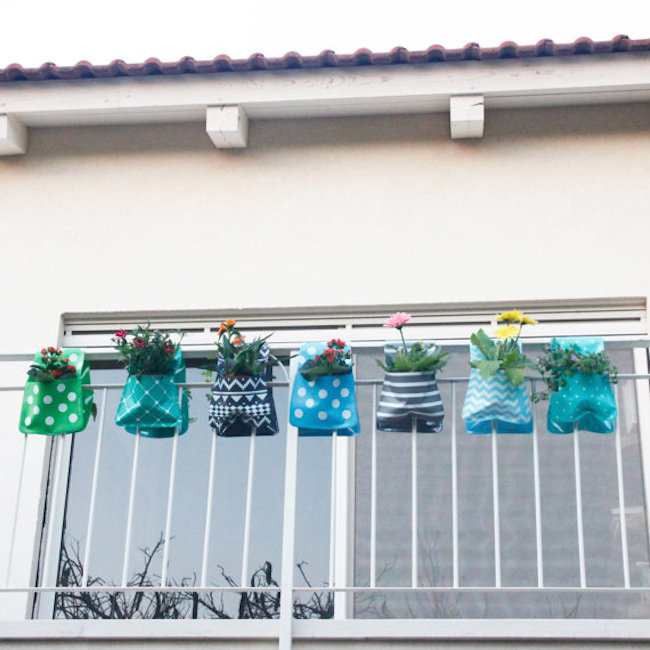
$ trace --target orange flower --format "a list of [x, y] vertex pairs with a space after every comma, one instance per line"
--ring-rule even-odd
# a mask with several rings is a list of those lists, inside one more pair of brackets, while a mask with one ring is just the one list
[[233, 327], [236, 323], [236, 321], [232, 319], [230, 319], [226, 321], [225, 325], [228, 327]]
[[220, 337], [226, 329], [227, 329], [225, 324], [222, 322], [220, 325], [218, 332], [218, 336]]

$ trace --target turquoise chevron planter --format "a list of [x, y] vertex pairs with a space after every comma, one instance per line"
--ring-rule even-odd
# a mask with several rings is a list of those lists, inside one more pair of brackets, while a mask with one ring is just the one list
[[[484, 380], [477, 369], [472, 368], [465, 400], [462, 411], [462, 417], [465, 421], [467, 432], [475, 434], [485, 434], [492, 433], [494, 422], [498, 433], [533, 433], [533, 421], [529, 399], [524, 383], [517, 388], [509, 381], [503, 373], [499, 372], [494, 376]], [[470, 360], [479, 360], [484, 358], [477, 347], [470, 344]]]
[[[567, 384], [551, 396], [548, 414], [547, 425], [549, 432], [561, 434], [572, 433], [577, 430], [599, 433], [613, 433], [618, 412], [612, 388], [608, 378], [602, 375], [577, 373], [570, 377], [565, 377]], [[564, 350], [576, 345], [580, 353], [598, 353], [604, 351], [604, 343], [602, 337], [563, 337], [554, 339]]]

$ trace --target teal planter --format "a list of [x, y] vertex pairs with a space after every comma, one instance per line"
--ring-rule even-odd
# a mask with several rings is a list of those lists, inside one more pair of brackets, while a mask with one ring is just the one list
[[180, 436], [187, 431], [189, 424], [189, 408], [187, 391], [182, 389], [180, 403], [177, 383], [185, 383], [185, 364], [179, 351], [176, 356], [176, 369], [173, 375], [144, 375], [140, 377], [129, 376], [124, 389], [115, 420], [116, 425], [125, 427], [127, 432], [153, 438], [165, 438], [174, 437], [177, 428]]
[[[547, 422], [548, 429], [550, 433], [565, 434], [579, 430], [597, 433], [614, 433], [618, 412], [611, 384], [607, 376], [581, 373], [576, 373], [569, 377], [564, 377], [567, 383], [558, 392], [551, 394]], [[575, 345], [580, 353], [601, 352], [605, 349], [603, 339], [599, 337], [565, 337], [554, 339], [563, 349], [569, 349]]]

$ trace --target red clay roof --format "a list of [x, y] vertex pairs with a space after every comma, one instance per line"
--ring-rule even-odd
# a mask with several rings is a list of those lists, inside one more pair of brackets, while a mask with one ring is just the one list
[[38, 68], [24, 68], [18, 64], [12, 64], [0, 71], [0, 82], [129, 77], [279, 70], [392, 65], [539, 57], [584, 55], [650, 51], [650, 39], [632, 40], [622, 34], [609, 41], [595, 42], [588, 38], [579, 38], [572, 43], [556, 44], [546, 38], [534, 45], [520, 46], [509, 40], [494, 48], [482, 48], [476, 43], [469, 43], [462, 48], [447, 49], [439, 45], [434, 45], [423, 51], [409, 51], [401, 46], [384, 53], [375, 53], [366, 49], [359, 49], [353, 54], [339, 55], [330, 50], [326, 50], [315, 56], [303, 56], [295, 52], [289, 52], [282, 57], [268, 58], [258, 52], [245, 59], [232, 59], [225, 55], [220, 55], [209, 61], [197, 61], [190, 57], [184, 57], [178, 61], [165, 63], [155, 58], [151, 58], [142, 63], [128, 64], [121, 60], [116, 60], [107, 65], [94, 65], [86, 61], [82, 61], [73, 66], [58, 66], [53, 63], [45, 63]]

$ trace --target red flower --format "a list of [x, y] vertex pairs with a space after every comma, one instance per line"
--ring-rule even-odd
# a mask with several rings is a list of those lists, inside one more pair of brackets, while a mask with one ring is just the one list
[[44, 355], [47, 353], [46, 347], [45, 349], [44, 347], [41, 351], [41, 354]]
[[62, 354], [62, 350], [60, 348], [58, 351], [57, 349], [57, 354], [60, 355]]
[[314, 361], [317, 362], [318, 362], [320, 357], [321, 356], [317, 354], [316, 356], [315, 354]]
[[172, 356], [175, 352], [175, 346], [172, 344], [168, 343], [164, 345], [164, 350], [166, 354]]
[[145, 347], [146, 343], [144, 340], [140, 339], [135, 339], [133, 342], [134, 347], [139, 348]]
[[120, 329], [115, 333], [115, 337], [119, 338], [123, 338], [126, 337], [127, 333], [124, 329]]
[[63, 371], [61, 370], [52, 370], [51, 373], [54, 376], [59, 376], [63, 374]]
[[49, 348], [48, 346], [48, 351], [52, 353], [56, 352], [56, 348], [55, 348], [51, 346]]
[[67, 370], [74, 373], [76, 370], [75, 366], [69, 365], [67, 366]]

